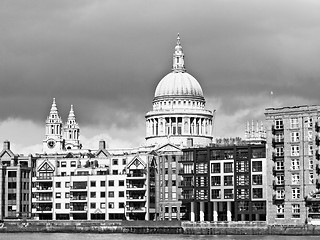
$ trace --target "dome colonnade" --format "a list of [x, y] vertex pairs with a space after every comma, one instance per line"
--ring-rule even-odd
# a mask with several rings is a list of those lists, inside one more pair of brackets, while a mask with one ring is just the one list
[[183, 53], [179, 35], [178, 34], [177, 43], [173, 57], [173, 66], [172, 71], [163, 78], [159, 83], [156, 89], [153, 102], [153, 110], [146, 114], [146, 139], [148, 144], [165, 144], [169, 138], [171, 143], [179, 145], [187, 145], [187, 138], [192, 138], [195, 145], [207, 145], [212, 142], [213, 112], [205, 109], [205, 101], [202, 89], [198, 81], [193, 76], [186, 72], [184, 64], [184, 53]]

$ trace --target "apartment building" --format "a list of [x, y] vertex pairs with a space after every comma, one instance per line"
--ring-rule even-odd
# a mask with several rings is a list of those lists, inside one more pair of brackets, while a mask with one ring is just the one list
[[320, 213], [319, 154], [319, 129], [320, 105], [310, 105], [308, 106], [298, 106], [278, 108], [269, 108], [265, 110], [267, 135], [267, 143], [268, 175], [271, 179], [268, 183], [268, 222], [271, 224], [303, 224], [307, 223], [320, 224]]
[[204, 148], [193, 148], [183, 149], [183, 156], [181, 160], [182, 168], [180, 172], [182, 178], [181, 186], [182, 191], [181, 195], [182, 205], [187, 208], [188, 220], [193, 221], [266, 221], [266, 201], [267, 195], [266, 188], [267, 178], [266, 171], [267, 169], [265, 151], [266, 147], [265, 144], [247, 144], [242, 145], [216, 146]]

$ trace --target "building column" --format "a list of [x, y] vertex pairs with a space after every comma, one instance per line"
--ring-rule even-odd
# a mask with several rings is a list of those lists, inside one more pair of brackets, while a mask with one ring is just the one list
[[[18, 214], [19, 215], [22, 209], [20, 208], [21, 204], [21, 191], [23, 186], [21, 186], [21, 169], [19, 164], [16, 169], [16, 175], [17, 183], [16, 187], [17, 185], [16, 192], [16, 214]], [[30, 188], [33, 186], [29, 186]]]
[[227, 221], [230, 222], [232, 221], [231, 204], [231, 202], [227, 202]]
[[214, 222], [218, 221], [218, 203], [217, 202], [213, 202], [213, 221], [216, 221]]
[[200, 202], [200, 222], [203, 222], [204, 220], [204, 208], [205, 210], [204, 206], [204, 202]]
[[190, 214], [190, 221], [194, 222], [195, 220], [194, 203], [195, 205], [196, 203], [195, 202], [191, 202], [190, 205], [191, 206], [190, 211], [191, 211]]

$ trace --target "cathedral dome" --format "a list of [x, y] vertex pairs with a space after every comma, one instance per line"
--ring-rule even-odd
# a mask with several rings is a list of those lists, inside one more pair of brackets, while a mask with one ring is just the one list
[[203, 92], [201, 87], [199, 83], [193, 76], [186, 72], [180, 71], [179, 72], [173, 71], [165, 76], [159, 83], [156, 89], [154, 98], [155, 97], [170, 96], [188, 96], [199, 97], [203, 98]]

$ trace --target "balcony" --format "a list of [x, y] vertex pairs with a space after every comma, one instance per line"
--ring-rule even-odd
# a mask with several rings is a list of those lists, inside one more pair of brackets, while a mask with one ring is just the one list
[[277, 202], [283, 202], [284, 200], [284, 196], [276, 196], [276, 194], [273, 194], [273, 195], [272, 199], [274, 204]]
[[43, 187], [39, 186], [35, 188], [32, 188], [32, 191], [35, 192], [52, 192], [53, 190], [53, 188], [51, 187]]
[[278, 153], [278, 154], [274, 152], [272, 154], [272, 160], [275, 161], [279, 159], [283, 159], [284, 158], [284, 154], [283, 153], [281, 154]]
[[70, 198], [70, 202], [86, 202], [88, 198], [86, 197], [88, 196], [74, 196]]
[[283, 131], [284, 130], [283, 125], [277, 126], [277, 129], [274, 124], [273, 126], [272, 124], [272, 126], [271, 130], [273, 135], [278, 131]]
[[319, 146], [320, 146], [320, 141], [319, 136], [316, 136], [315, 141], [316, 145]]
[[193, 181], [182, 181], [179, 183], [179, 187], [194, 187], [194, 185]]
[[37, 176], [36, 179], [36, 181], [52, 181], [53, 180], [52, 176]]
[[135, 179], [140, 178], [145, 179], [146, 178], [146, 174], [144, 173], [129, 173], [128, 175], [127, 173], [127, 178], [130, 179], [134, 178]]
[[284, 143], [284, 138], [283, 137], [281, 138], [272, 138], [272, 146], [275, 147], [277, 145], [283, 145]]
[[319, 123], [317, 121], [315, 124], [315, 131], [318, 132], [319, 132], [320, 128]]
[[127, 207], [126, 210], [128, 213], [139, 213], [146, 212], [146, 208], [141, 206], [142, 207]]
[[284, 181], [279, 183], [280, 182], [278, 182], [275, 180], [273, 180], [273, 184], [271, 185], [273, 185], [273, 189], [276, 189], [278, 187], [283, 187], [285, 185]]
[[146, 190], [146, 185], [144, 184], [127, 184], [127, 189], [130, 190]]
[[52, 213], [53, 209], [52, 207], [38, 207], [35, 209], [35, 213]]
[[73, 192], [76, 191], [76, 192], [83, 191], [87, 191], [88, 190], [87, 186], [70, 186], [70, 192], [73, 191]]
[[320, 171], [319, 164], [316, 164], [316, 172], [319, 176], [320, 175]]
[[35, 202], [52, 202], [53, 200], [53, 198], [51, 197], [36, 197]]
[[142, 202], [146, 201], [146, 197], [144, 196], [139, 195], [136, 195], [132, 196], [127, 196], [126, 198], [128, 202], [133, 202], [131, 201], [136, 202]]

